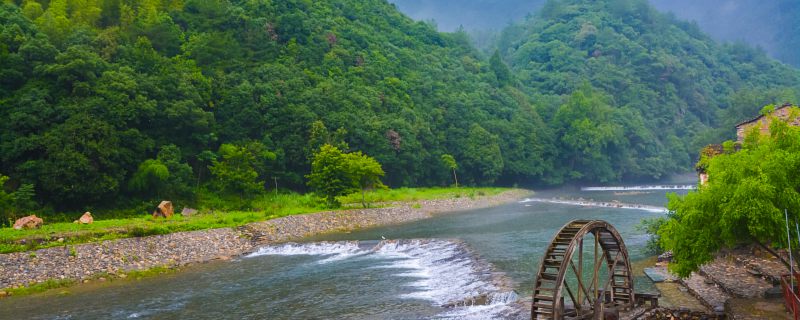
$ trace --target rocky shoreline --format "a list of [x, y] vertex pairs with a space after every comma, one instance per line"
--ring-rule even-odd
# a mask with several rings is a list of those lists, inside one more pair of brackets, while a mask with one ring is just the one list
[[298, 240], [309, 236], [331, 232], [348, 231], [378, 226], [396, 224], [429, 218], [439, 213], [488, 207], [522, 199], [532, 192], [516, 189], [492, 196], [488, 196], [396, 203], [384, 208], [331, 211], [310, 214], [290, 216], [250, 224], [236, 228], [213, 229], [136, 238], [119, 239], [87, 244], [41, 249], [35, 251], [0, 254], [0, 290], [27, 286], [50, 280], [65, 280], [82, 281], [102, 275], [121, 275], [127, 272], [145, 270], [157, 267], [174, 267], [220, 259], [225, 259], [250, 252], [260, 245]]

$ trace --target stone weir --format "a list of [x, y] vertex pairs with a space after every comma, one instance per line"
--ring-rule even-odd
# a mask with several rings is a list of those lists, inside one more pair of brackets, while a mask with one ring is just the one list
[[253, 257], [269, 255], [286, 256], [296, 255], [319, 256], [319, 263], [333, 263], [350, 259], [384, 260], [387, 265], [382, 268], [398, 269], [398, 277], [402, 278], [409, 274], [413, 274], [415, 279], [414, 291], [402, 297], [427, 300], [433, 305], [441, 307], [443, 312], [436, 317], [445, 319], [464, 318], [468, 319], [477, 318], [500, 318], [507, 319], [510, 315], [518, 313], [517, 304], [517, 295], [510, 280], [490, 263], [483, 259], [465, 243], [459, 240], [431, 239], [407, 239], [403, 240], [315, 242], [307, 243], [286, 243], [261, 247], [245, 257]]

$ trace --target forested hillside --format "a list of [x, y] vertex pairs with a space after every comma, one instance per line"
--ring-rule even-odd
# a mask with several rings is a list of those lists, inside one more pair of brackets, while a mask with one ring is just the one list
[[706, 32], [716, 39], [724, 41], [739, 41], [763, 48], [772, 56], [785, 63], [800, 67], [800, 53], [797, 49], [800, 45], [800, 16], [800, 2], [793, 0], [774, 0], [770, 1], [750, 0], [707, 0], [703, 1], [687, 0], [650, 0], [659, 10], [674, 12], [678, 18], [695, 21]]
[[606, 1], [558, 0], [547, 2], [537, 15], [505, 30], [499, 42], [499, 51], [518, 78], [519, 86], [534, 97], [540, 113], [551, 126], [560, 150], [556, 160], [565, 176], [604, 181], [628, 177], [657, 176], [687, 167], [700, 147], [733, 134], [731, 124], [756, 113], [764, 104], [797, 99], [798, 71], [768, 58], [763, 52], [741, 45], [718, 45], [699, 30], [696, 24], [678, 21], [672, 16], [659, 13], [644, 0], [610, 0]]
[[233, 194], [243, 198], [274, 186], [304, 192], [313, 154], [324, 144], [374, 157], [386, 172], [383, 182], [392, 187], [452, 184], [453, 164], [441, 160], [445, 153], [454, 156], [459, 182], [470, 185], [511, 184], [551, 184], [572, 181], [610, 182], [624, 178], [654, 178], [690, 167], [696, 146], [717, 137], [709, 129], [722, 123], [720, 112], [732, 104], [730, 96], [739, 90], [754, 93], [753, 100], [765, 99], [761, 91], [799, 83], [798, 73], [750, 48], [718, 46], [694, 27], [657, 13], [642, 0], [582, 1], [551, 1], [539, 15], [504, 32], [499, 53], [486, 58], [470, 46], [466, 33], [439, 33], [430, 25], [407, 18], [385, 0], [254, 0], [45, 0], [5, 1], [0, 10], [0, 173], [10, 177], [4, 188], [35, 195], [39, 204], [60, 210], [102, 206], [117, 207], [167, 198], [192, 201], [200, 193]]
[[125, 0], [79, 1], [56, 0], [3, 4], [0, 13], [0, 61], [2, 73], [0, 91], [0, 173], [11, 177], [6, 188], [33, 183], [38, 199], [57, 208], [79, 208], [87, 205], [116, 204], [125, 199], [192, 198], [198, 187], [216, 191], [236, 189], [236, 179], [256, 174], [263, 185], [272, 186], [275, 177], [280, 186], [303, 191], [312, 153], [325, 142], [375, 157], [386, 171], [385, 183], [391, 186], [445, 185], [451, 182], [451, 172], [440, 159], [442, 153], [452, 154], [459, 163], [459, 177], [464, 183], [488, 185], [498, 181], [539, 181], [550, 168], [551, 136], [524, 94], [499, 82], [492, 67], [468, 45], [466, 34], [441, 34], [422, 22], [411, 21], [384, 0], [289, 1]]
[[[788, 64], [800, 67], [800, 53], [797, 49], [800, 44], [800, 0], [702, 0], [647, 0], [661, 12], [673, 12], [678, 19], [695, 22], [706, 33], [719, 42], [743, 42], [751, 46], [763, 48], [770, 56]], [[462, 27], [472, 35], [474, 42], [482, 48], [491, 44], [485, 41], [507, 26], [510, 21], [517, 22], [529, 14], [536, 14], [547, 0], [388, 0], [397, 5], [400, 10], [415, 19], [435, 22], [440, 31], [454, 31]]]

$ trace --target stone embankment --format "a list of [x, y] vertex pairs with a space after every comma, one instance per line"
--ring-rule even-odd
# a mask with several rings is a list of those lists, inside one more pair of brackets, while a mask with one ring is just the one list
[[71, 246], [48, 248], [30, 252], [20, 252], [0, 255], [0, 288], [23, 286], [52, 279], [84, 280], [100, 274], [114, 275], [136, 270], [144, 270], [161, 266], [173, 266], [206, 261], [240, 254], [250, 249], [252, 245], [248, 239], [241, 237], [234, 229], [212, 229], [207, 230], [134, 238], [130, 238]]
[[428, 218], [438, 213], [487, 207], [521, 199], [531, 193], [524, 190], [513, 190], [494, 196], [422, 201], [411, 203], [396, 203], [391, 207], [371, 209], [336, 211], [290, 216], [251, 224], [237, 228], [223, 228], [145, 237], [114, 240], [71, 246], [58, 247], [0, 255], [0, 290], [29, 285], [53, 279], [81, 281], [105, 274], [112, 275], [164, 266], [178, 266], [240, 255], [251, 251], [257, 245], [298, 240], [308, 236], [329, 232], [346, 231], [377, 226], [402, 223]]
[[753, 248], [741, 248], [725, 252], [709, 263], [702, 266], [698, 272], [685, 279], [681, 279], [680, 283], [706, 307], [714, 314], [725, 313], [729, 319], [781, 319], [786, 317], [786, 313], [783, 307], [782, 293], [778, 281], [781, 274], [788, 273], [783, 265], [775, 258], [764, 254]]

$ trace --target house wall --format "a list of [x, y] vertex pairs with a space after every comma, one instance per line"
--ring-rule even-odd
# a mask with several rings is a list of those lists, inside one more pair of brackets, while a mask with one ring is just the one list
[[[769, 135], [769, 128], [771, 123], [774, 118], [772, 117], [766, 117], [762, 116], [757, 119], [747, 123], [742, 124], [736, 127], [737, 131], [737, 142], [743, 142], [745, 135], [754, 127], [758, 127], [761, 135]], [[786, 122], [789, 119], [792, 108], [788, 107], [782, 107], [773, 111], [772, 115], [776, 118]], [[797, 117], [789, 123], [793, 126], [800, 126], [800, 117]]]

